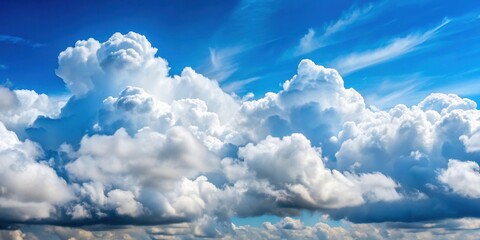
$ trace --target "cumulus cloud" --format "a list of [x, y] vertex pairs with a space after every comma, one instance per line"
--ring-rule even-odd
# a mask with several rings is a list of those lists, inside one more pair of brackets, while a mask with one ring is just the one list
[[[113, 107], [125, 107], [124, 103], [137, 104], [133, 98], [148, 94], [152, 96], [150, 103], [155, 99], [158, 107], [171, 105], [173, 101], [184, 99], [200, 99], [206, 103], [209, 111], [217, 114], [220, 121], [225, 124], [230, 121], [239, 107], [233, 97], [222, 91], [217, 82], [209, 79], [197, 73], [191, 68], [185, 68], [180, 75], [168, 76], [169, 67], [167, 62], [163, 58], [155, 56], [157, 51], [144, 36], [136, 33], [131, 32], [124, 35], [117, 33], [113, 35], [106, 41], [101, 43], [96, 40], [78, 41], [74, 47], [70, 47], [59, 54], [59, 66], [56, 74], [61, 77], [74, 96], [70, 99], [60, 113], [58, 118], [38, 119], [27, 131], [29, 138], [40, 143], [45, 148], [49, 150], [56, 150], [62, 143], [77, 144], [86, 132], [95, 132], [99, 118], [116, 122], [115, 116], [102, 116], [99, 111], [112, 110], [111, 106], [107, 106], [119, 96], [120, 103]], [[111, 132], [123, 126], [120, 122], [106, 130]], [[70, 135], [61, 134], [64, 128], [71, 128]], [[132, 110], [127, 108], [119, 109], [127, 113]], [[143, 89], [144, 93], [139, 94], [138, 89]], [[143, 124], [139, 123], [136, 127], [141, 128]]]
[[[294, 76], [283, 83], [279, 92], [270, 92], [257, 99], [239, 99], [224, 92], [215, 80], [204, 77], [187, 66], [179, 75], [170, 75], [167, 61], [156, 55], [157, 51], [144, 36], [132, 32], [125, 34], [116, 33], [103, 43], [91, 38], [80, 42], [60, 53], [57, 72], [73, 95], [64, 106], [45, 95], [26, 90], [0, 89], [0, 223], [47, 223], [59, 225], [159, 225], [152, 229], [140, 228], [119, 233], [105, 232], [80, 232], [76, 229], [51, 227], [49, 231], [63, 237], [69, 235], [88, 238], [105, 238], [180, 235], [188, 237], [288, 238], [394, 238], [395, 232], [386, 234], [374, 226], [358, 223], [387, 221], [410, 222], [480, 216], [478, 194], [474, 187], [478, 181], [478, 141], [480, 129], [480, 114], [474, 101], [451, 94], [434, 93], [414, 106], [398, 105], [390, 109], [380, 110], [367, 106], [361, 94], [351, 88], [345, 88], [343, 79], [336, 70], [317, 65], [310, 60], [301, 60]], [[293, 218], [305, 210], [326, 213], [336, 220], [345, 219], [352, 221], [344, 227], [334, 227], [322, 222], [310, 227]], [[261, 216], [266, 213], [286, 217], [278, 223], [265, 223], [263, 229], [231, 225], [232, 217]]]
[[461, 161], [451, 159], [448, 163], [448, 168], [441, 170], [438, 179], [443, 183], [450, 187], [454, 192], [462, 195], [467, 197], [476, 198], [480, 198], [480, 191], [477, 186], [480, 182], [480, 168], [478, 163], [470, 161]]
[[460, 139], [464, 144], [467, 152], [471, 153], [480, 152], [480, 131], [479, 133], [478, 131], [473, 134], [469, 136], [465, 135], [460, 136]]
[[131, 138], [122, 128], [110, 136], [95, 135], [91, 137], [85, 137], [81, 142], [81, 146], [77, 153], [78, 157], [72, 162], [66, 165], [66, 169], [74, 176], [80, 179], [93, 181], [118, 186], [127, 187], [131, 184], [139, 183], [157, 187], [163, 185], [168, 185], [168, 179], [180, 179], [184, 177], [194, 177], [199, 173], [214, 170], [218, 162], [199, 141], [183, 128], [177, 127], [169, 130], [166, 135], [155, 132], [148, 129], [144, 129]]
[[0, 221], [23, 221], [35, 219], [43, 219], [51, 217], [56, 211], [57, 207], [61, 206], [74, 198], [74, 197], [66, 182], [45, 162], [36, 162], [42, 155], [41, 149], [34, 143], [28, 140], [24, 142], [20, 141], [14, 132], [8, 131], [0, 121], [0, 136], [1, 140], [0, 149], [0, 214]]
[[[281, 138], [269, 137], [255, 145], [249, 144], [239, 149], [239, 158], [244, 160], [240, 166], [233, 165], [232, 161], [225, 162], [229, 179], [239, 185], [248, 186], [253, 186], [258, 182], [265, 182], [263, 188], [258, 188], [253, 190], [266, 195], [271, 195], [279, 205], [288, 205], [292, 208], [337, 208], [360, 205], [367, 201], [386, 201], [397, 200], [401, 198], [400, 194], [394, 189], [398, 186], [389, 178], [381, 174], [366, 174], [359, 176], [351, 174], [345, 175], [338, 171], [325, 168], [319, 149], [312, 148], [309, 141], [302, 134], [295, 134]], [[235, 168], [247, 168], [241, 171]], [[246, 176], [237, 176], [243, 172]]]
[[54, 100], [43, 94], [39, 94], [31, 90], [12, 90], [0, 86], [0, 121], [9, 129], [23, 136], [25, 128], [33, 124], [38, 117], [56, 117], [65, 103], [63, 100], [59, 99]]

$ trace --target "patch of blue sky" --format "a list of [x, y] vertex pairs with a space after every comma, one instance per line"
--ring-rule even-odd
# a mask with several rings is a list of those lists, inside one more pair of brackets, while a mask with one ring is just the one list
[[[299, 216], [291, 216], [292, 218], [301, 220], [302, 223], [306, 226], [313, 226], [319, 222], [323, 222], [328, 224], [328, 225], [333, 227], [340, 226], [341, 222], [336, 220], [332, 220], [318, 212], [302, 211]], [[262, 227], [262, 224], [265, 222], [277, 223], [283, 219], [283, 217], [276, 216], [272, 215], [261, 215], [263, 216], [249, 217], [245, 217], [243, 218], [239, 217], [235, 217], [231, 219], [232, 223], [238, 226], [243, 226], [247, 225], [257, 227]]]

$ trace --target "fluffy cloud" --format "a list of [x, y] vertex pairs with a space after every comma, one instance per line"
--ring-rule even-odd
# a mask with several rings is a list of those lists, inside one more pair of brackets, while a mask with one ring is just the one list
[[251, 139], [258, 141], [269, 135], [279, 136], [299, 132], [308, 137], [316, 147], [321, 142], [335, 134], [341, 129], [341, 123], [354, 120], [361, 121], [365, 116], [365, 104], [361, 95], [353, 89], [345, 89], [343, 80], [336, 70], [316, 65], [310, 60], [302, 60], [298, 66], [297, 74], [283, 84], [283, 90], [277, 93], [267, 93], [265, 97], [257, 100], [244, 102], [241, 108], [240, 127], [244, 126], [243, 132]]
[[[173, 127], [163, 134], [147, 129], [142, 130], [132, 137], [128, 135], [124, 129], [118, 130], [115, 134], [108, 136], [95, 135], [91, 137], [86, 137], [82, 140], [80, 149], [71, 155], [76, 159], [65, 166], [73, 178], [86, 182], [78, 190], [92, 202], [94, 208], [106, 210], [114, 208], [119, 215], [139, 216], [142, 212], [154, 219], [160, 220], [164, 217], [188, 217], [201, 214], [207, 207], [205, 198], [209, 198], [210, 194], [202, 195], [200, 189], [203, 181], [210, 185], [206, 179], [200, 178], [192, 182], [186, 178], [194, 178], [200, 174], [216, 170], [219, 166], [219, 160], [187, 130], [181, 127]], [[142, 202], [144, 203], [146, 210], [142, 210]], [[216, 187], [211, 184], [211, 188], [215, 191]]]
[[227, 158], [224, 163], [229, 180], [240, 186], [256, 186], [257, 182], [264, 183], [262, 187], [247, 189], [247, 191], [255, 191], [273, 198], [277, 204], [287, 206], [291, 208], [311, 208], [315, 209], [330, 208], [337, 208], [360, 205], [368, 201], [390, 201], [402, 198], [396, 190], [397, 184], [391, 179], [379, 173], [358, 175], [352, 174], [345, 175], [338, 171], [325, 168], [323, 161], [318, 149], [313, 148], [308, 140], [301, 133], [281, 138], [269, 137], [255, 145], [249, 144], [239, 149], [238, 155], [243, 161], [237, 164]]
[[476, 198], [480, 198], [480, 191], [477, 186], [480, 184], [480, 168], [477, 162], [467, 161], [464, 162], [456, 160], [449, 160], [447, 169], [443, 169], [440, 173], [438, 177], [439, 180], [451, 188], [454, 192], [462, 195], [467, 197]]
[[24, 135], [24, 129], [32, 124], [39, 117], [56, 117], [65, 103], [63, 100], [53, 100], [44, 94], [38, 94], [34, 91], [30, 90], [12, 90], [0, 86], [0, 121], [9, 129], [16, 132], [18, 134]]
[[129, 191], [125, 191], [117, 189], [108, 192], [107, 197], [107, 204], [113, 205], [117, 214], [122, 215], [126, 215], [134, 217], [139, 216], [142, 212], [142, 205], [135, 200], [135, 197], [133, 193]]
[[185, 177], [194, 177], [200, 173], [214, 170], [218, 164], [218, 160], [195, 138], [187, 131], [179, 126], [169, 130], [166, 135], [155, 132], [145, 128], [132, 137], [127, 134], [125, 130], [121, 129], [111, 136], [97, 135], [86, 137], [81, 141], [81, 146], [77, 153], [78, 157], [72, 162], [66, 165], [66, 169], [75, 177], [84, 180], [89, 180], [115, 186], [128, 187], [139, 184], [155, 187], [170, 186], [169, 180], [176, 180]]
[[[26, 222], [46, 220], [50, 223], [64, 225], [114, 224], [121, 225], [141, 225], [166, 224], [151, 229], [124, 233], [92, 233], [53, 227], [49, 231], [63, 237], [69, 235], [87, 238], [104, 238], [179, 235], [188, 237], [261, 238], [295, 239], [302, 238], [400, 238], [413, 236], [356, 223], [391, 221], [410, 222], [480, 216], [480, 204], [474, 200], [480, 196], [473, 186], [480, 180], [478, 174], [480, 115], [475, 102], [455, 95], [433, 94], [414, 106], [399, 105], [383, 111], [366, 105], [362, 96], [352, 88], [345, 88], [343, 79], [336, 70], [317, 65], [309, 60], [301, 60], [295, 76], [283, 83], [280, 90], [252, 100], [239, 99], [224, 92], [215, 81], [207, 78], [187, 67], [178, 75], [170, 75], [168, 64], [142, 35], [131, 32], [124, 35], [116, 33], [103, 43], [93, 39], [78, 42], [59, 54], [57, 72], [73, 95], [64, 106], [46, 95], [27, 90], [11, 90], [0, 87], [0, 212], [2, 222]], [[322, 222], [310, 227], [291, 217], [305, 210], [323, 212], [337, 220], [346, 218], [354, 222], [335, 228]], [[288, 216], [278, 223], [264, 223], [264, 229], [234, 226], [229, 222], [234, 217], [259, 216], [266, 214]]]
[[44, 162], [37, 162], [37, 159], [41, 157], [42, 153], [37, 145], [28, 140], [22, 142], [17, 138], [16, 134], [6, 129], [4, 125], [0, 121], [0, 137], [1, 141], [0, 148], [0, 221], [23, 221], [35, 219], [43, 219], [51, 217], [56, 211], [57, 207], [62, 205], [73, 199], [73, 195], [66, 182], [58, 176], [54, 170]]
[[86, 93], [94, 88], [93, 77], [101, 71], [98, 65], [98, 61], [96, 57], [96, 53], [100, 47], [100, 43], [91, 38], [86, 41], [77, 41], [74, 47], [69, 47], [58, 56], [58, 60], [59, 66], [55, 73], [65, 82], [67, 87], [71, 90], [73, 94], [78, 95]]
[[[185, 99], [198, 99], [205, 102], [208, 107], [208, 111], [217, 114], [220, 121], [225, 124], [232, 120], [239, 106], [233, 97], [222, 91], [217, 82], [209, 79], [197, 73], [191, 68], [185, 68], [180, 75], [168, 76], [169, 67], [165, 59], [155, 56], [157, 49], [152, 47], [145, 36], [131, 32], [124, 35], [117, 33], [102, 43], [92, 39], [77, 42], [74, 47], [69, 47], [59, 55], [59, 66], [57, 70], [57, 75], [62, 78], [74, 95], [64, 107], [58, 117], [54, 118], [38, 119], [27, 132], [29, 138], [40, 143], [45, 148], [49, 150], [56, 150], [62, 143], [77, 144], [86, 132], [96, 132], [95, 126], [108, 127], [106, 131], [111, 133], [121, 127], [137, 129], [150, 125], [145, 122], [136, 123], [138, 117], [134, 114], [132, 121], [125, 120], [134, 126], [122, 126], [121, 120], [123, 115], [113, 116], [107, 112], [121, 110], [124, 114], [133, 110], [125, 107], [124, 103], [133, 104], [140, 103], [132, 99], [150, 94], [150, 104], [154, 98], [159, 110], [167, 110], [174, 101]], [[61, 134], [66, 127], [71, 130], [69, 135]], [[144, 116], [153, 117], [147, 113], [147, 109], [143, 109]], [[110, 105], [116, 100], [120, 102], [114, 106]], [[151, 119], [150, 123], [154, 123], [156, 119]], [[99, 122], [105, 119], [105, 123]]]
[[480, 131], [478, 131], [469, 136], [465, 135], [460, 136], [460, 139], [464, 144], [467, 152], [470, 153], [480, 152]]
[[103, 101], [103, 107], [99, 111], [98, 118], [98, 122], [95, 126], [96, 130], [100, 132], [112, 133], [121, 128], [125, 128], [129, 133], [133, 134], [146, 126], [163, 132], [174, 124], [170, 105], [155, 100], [153, 96], [145, 92], [145, 90], [141, 88], [129, 86], [120, 93], [118, 97], [115, 98], [110, 96]]

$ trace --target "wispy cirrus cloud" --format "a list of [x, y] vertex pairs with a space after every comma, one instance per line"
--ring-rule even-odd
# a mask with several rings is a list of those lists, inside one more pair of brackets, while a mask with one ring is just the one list
[[241, 53], [243, 49], [242, 47], [232, 47], [228, 48], [209, 48], [209, 56], [208, 63], [205, 68], [205, 75], [220, 82], [227, 79], [239, 69], [238, 64], [235, 59]]
[[423, 77], [418, 74], [413, 74], [409, 76], [404, 75], [399, 77], [400, 78], [408, 79], [404, 81], [398, 81], [398, 79], [390, 79], [383, 82], [377, 85], [371, 87], [371, 89], [367, 90], [365, 94], [365, 101], [369, 104], [373, 105], [382, 109], [387, 109], [393, 107], [398, 104], [412, 105], [418, 102], [426, 96], [420, 95], [419, 91], [425, 84], [427, 77]]
[[4, 42], [14, 44], [21, 44], [28, 45], [35, 48], [45, 46], [45, 44], [41, 43], [34, 42], [30, 40], [22, 38], [22, 37], [10, 35], [0, 35], [0, 42]]
[[333, 61], [332, 65], [343, 74], [347, 74], [373, 65], [388, 61], [413, 51], [419, 46], [434, 36], [437, 32], [452, 20], [445, 18], [442, 23], [434, 28], [422, 33], [414, 33], [403, 37], [391, 39], [386, 45], [377, 48], [351, 53], [345, 56], [340, 57]]
[[259, 77], [253, 77], [245, 79], [236, 81], [229, 83], [224, 86], [222, 86], [222, 89], [227, 92], [236, 92], [240, 90], [246, 86], [247, 85], [260, 79], [262, 79]]
[[300, 39], [299, 44], [295, 49], [293, 55], [298, 56], [306, 54], [316, 50], [324, 46], [329, 43], [329, 38], [336, 33], [340, 31], [344, 30], [351, 25], [359, 21], [363, 18], [366, 18], [370, 16], [369, 14], [374, 7], [372, 4], [366, 6], [361, 8], [353, 8], [343, 13], [341, 17], [336, 21], [333, 22], [326, 26], [322, 33], [312, 28], [310, 28], [306, 34]]

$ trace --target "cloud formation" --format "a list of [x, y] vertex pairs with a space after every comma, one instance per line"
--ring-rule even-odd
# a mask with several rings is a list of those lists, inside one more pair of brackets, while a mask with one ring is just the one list
[[[78, 42], [59, 54], [57, 75], [62, 78], [72, 95], [66, 104], [56, 102], [47, 96], [27, 90], [0, 89], [0, 222], [3, 227], [18, 224], [51, 224], [42, 230], [58, 236], [75, 236], [86, 239], [144, 235], [156, 236], [179, 235], [192, 237], [285, 238], [394, 238], [398, 232], [387, 232], [388, 227], [366, 224], [373, 222], [400, 222], [409, 223], [480, 216], [478, 199], [480, 195], [473, 186], [480, 180], [478, 173], [480, 114], [474, 101], [451, 94], [434, 93], [413, 107], [399, 105], [387, 110], [379, 110], [366, 105], [361, 94], [351, 88], [345, 88], [343, 79], [336, 70], [317, 65], [310, 60], [301, 60], [294, 76], [282, 84], [282, 89], [254, 100], [240, 99], [223, 91], [215, 80], [208, 79], [187, 67], [178, 75], [170, 75], [167, 61], [157, 56], [157, 51], [144, 36], [131, 32], [124, 35], [116, 33], [103, 43], [93, 39]], [[332, 227], [322, 221], [310, 227], [293, 218], [306, 210], [327, 214], [334, 220], [344, 221], [345, 226]], [[272, 215], [286, 217], [278, 223], [265, 223], [263, 228], [232, 225], [232, 217]], [[153, 226], [107, 232], [90, 232], [67, 227], [94, 225], [106, 226], [121, 225]], [[28, 236], [19, 230], [7, 232], [5, 236]]]

